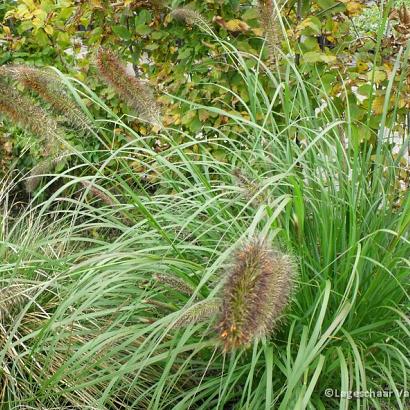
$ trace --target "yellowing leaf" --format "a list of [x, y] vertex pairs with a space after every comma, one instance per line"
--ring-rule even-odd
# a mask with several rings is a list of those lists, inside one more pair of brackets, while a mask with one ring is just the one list
[[22, 0], [22, 1], [28, 8], [32, 10], [36, 9], [36, 6], [33, 0]]
[[248, 24], [241, 20], [237, 19], [226, 21], [221, 17], [216, 15], [213, 19], [214, 22], [218, 24], [222, 27], [231, 32], [245, 32], [249, 30], [251, 28]]
[[46, 25], [44, 28], [45, 32], [50, 35], [53, 35], [54, 30], [52, 26], [50, 25]]
[[[374, 81], [377, 85], [385, 80], [386, 80], [387, 76], [385, 72], [380, 70], [376, 70], [374, 73]], [[368, 75], [368, 80], [371, 81], [373, 77], [373, 72], [369, 72]]]
[[3, 27], [2, 25], [2, 29], [4, 33], [8, 36], [11, 35], [11, 31], [9, 27], [4, 25]]
[[334, 63], [336, 60], [336, 56], [323, 53], [315, 51], [310, 51], [312, 52], [307, 52], [303, 55], [303, 59], [305, 63], [316, 63], [321, 62], [329, 64]]
[[227, 22], [226, 21], [225, 27], [228, 31], [235, 32], [243, 32], [248, 31], [250, 27], [249, 26], [248, 24], [238, 19], [234, 19]]
[[354, 1], [349, 1], [346, 5], [347, 13], [348, 11], [349, 16], [355, 16], [361, 13], [363, 6], [361, 3]]
[[44, 21], [37, 17], [32, 20], [33, 25], [36, 29], [41, 28], [43, 27]]
[[209, 117], [209, 112], [207, 110], [201, 109], [200, 109], [198, 113], [199, 120], [202, 122], [205, 122]]
[[365, 63], [361, 61], [360, 60], [357, 64], [357, 71], [360, 73], [368, 71], [369, 67], [368, 63]]
[[256, 36], [261, 37], [263, 36], [264, 32], [265, 31], [261, 28], [253, 28], [252, 31]]
[[102, 4], [101, 0], [90, 0], [90, 4], [92, 9], [95, 10], [104, 10], [104, 6]]
[[375, 114], [378, 115], [383, 113], [384, 100], [384, 96], [376, 96], [372, 103], [372, 109]]
[[307, 28], [310, 28], [316, 34], [321, 34], [320, 26], [320, 22], [317, 18], [311, 17], [309, 17], [302, 21], [296, 28], [297, 31], [302, 31]]

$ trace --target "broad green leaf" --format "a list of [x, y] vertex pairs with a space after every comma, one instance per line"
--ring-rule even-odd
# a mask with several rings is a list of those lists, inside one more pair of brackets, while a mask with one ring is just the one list
[[304, 54], [303, 55], [303, 61], [306, 63], [312, 63], [310, 64], [322, 62], [329, 64], [333, 63], [337, 60], [336, 56], [327, 54], [320, 52], [314, 51], [312, 52], [308, 52]]
[[132, 35], [128, 29], [124, 26], [121, 25], [117, 25], [112, 27], [113, 32], [121, 38], [127, 40], [131, 39]]

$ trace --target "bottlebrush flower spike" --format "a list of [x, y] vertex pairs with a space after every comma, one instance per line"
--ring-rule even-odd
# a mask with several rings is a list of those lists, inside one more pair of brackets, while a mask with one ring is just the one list
[[111, 206], [115, 206], [115, 201], [101, 189], [99, 188], [91, 182], [87, 180], [82, 180], [84, 181], [81, 181], [82, 186], [87, 190], [94, 196], [100, 200], [107, 205]]
[[182, 7], [176, 9], [171, 12], [171, 15], [174, 19], [183, 21], [184, 22], [189, 25], [207, 25], [206, 21], [201, 14], [187, 7]]
[[237, 184], [243, 191], [244, 195], [247, 200], [252, 200], [252, 205], [256, 206], [260, 205], [268, 200], [267, 195], [263, 193], [258, 194], [260, 187], [257, 182], [251, 181], [239, 168], [235, 168], [233, 172], [233, 177], [234, 175]]
[[183, 280], [175, 276], [174, 276], [167, 274], [157, 273], [153, 275], [156, 281], [165, 285], [182, 293], [186, 295], [191, 296], [193, 295], [195, 290], [192, 286], [188, 284]]
[[259, 13], [261, 22], [261, 26], [265, 32], [267, 48], [269, 53], [269, 57], [268, 64], [274, 64], [278, 59], [278, 55], [277, 50], [280, 46], [282, 38], [282, 33], [279, 21], [280, 17], [277, 12], [277, 5], [275, 8], [274, 0], [259, 0]]
[[218, 327], [219, 337], [224, 346], [226, 352], [238, 347], [246, 347], [254, 340], [269, 333], [288, 304], [293, 287], [295, 274], [294, 264], [289, 256], [271, 248], [263, 241], [259, 239], [254, 239], [241, 247], [234, 256], [233, 266], [224, 285], [223, 291], [222, 314]]
[[11, 284], [7, 286], [1, 286], [0, 291], [0, 323], [4, 323], [5, 318], [10, 316], [20, 308], [29, 298], [27, 289], [23, 285], [17, 284]]
[[221, 303], [219, 299], [215, 298], [216, 299], [208, 299], [200, 301], [194, 304], [185, 310], [182, 310], [181, 314], [173, 325], [172, 328], [178, 328], [198, 323], [203, 322], [215, 316], [220, 310]]
[[80, 130], [91, 130], [92, 126], [91, 122], [72, 99], [68, 95], [60, 78], [55, 73], [45, 69], [41, 69], [21, 64], [19, 65], [12, 65], [1, 67], [0, 72], [19, 82], [29, 89], [33, 91], [41, 97], [44, 101], [48, 102], [54, 111], [63, 115], [67, 122], [73, 127]]
[[2, 113], [18, 126], [27, 131], [43, 138], [46, 144], [46, 154], [51, 154], [58, 151], [58, 146], [61, 141], [63, 133], [54, 118], [39, 106], [35, 105], [31, 99], [21, 94], [4, 82], [0, 81], [0, 113]]
[[65, 159], [65, 157], [69, 156], [71, 152], [66, 151], [50, 159], [41, 162], [37, 165], [32, 168], [30, 175], [27, 179], [25, 183], [26, 192], [31, 193], [36, 189], [40, 182], [44, 174], [46, 174]]
[[152, 91], [143, 81], [128, 73], [126, 68], [113, 51], [101, 47], [97, 54], [96, 65], [98, 70], [102, 77], [117, 93], [142, 119], [155, 125], [160, 125], [160, 110], [159, 106], [155, 100]]

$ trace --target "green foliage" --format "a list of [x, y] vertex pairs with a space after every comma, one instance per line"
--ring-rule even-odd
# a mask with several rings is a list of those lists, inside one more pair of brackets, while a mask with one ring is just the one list
[[[230, 43], [244, 53], [258, 56], [261, 52], [264, 62], [269, 63], [270, 45], [262, 51], [264, 30], [270, 29], [254, 2], [243, 0], [218, 0], [183, 2], [158, 1], [154, 2], [125, 1], [116, 3], [100, 0], [86, 2], [37, 0], [20, 0], [2, 5], [4, 16], [0, 32], [0, 43], [3, 50], [1, 63], [20, 61], [42, 65], [52, 65], [83, 81], [103, 98], [117, 114], [129, 113], [129, 109], [108, 89], [97, 80], [92, 63], [97, 48], [101, 45], [113, 48], [132, 64], [138, 76], [149, 79], [150, 84], [156, 87], [163, 110], [163, 122], [165, 126], [177, 127], [181, 130], [207, 138], [225, 127], [228, 118], [205, 110], [192, 110], [190, 105], [172, 96], [221, 109], [230, 106], [233, 114], [247, 116], [245, 105], [249, 103], [254, 87], [243, 88], [236, 62], [229, 59]], [[300, 71], [320, 90], [324, 83], [326, 92], [332, 97], [332, 105], [326, 109], [350, 116], [350, 131], [357, 136], [358, 143], [367, 141], [374, 144], [384, 102], [392, 98], [401, 82], [399, 77], [407, 75], [405, 67], [393, 67], [398, 51], [395, 37], [385, 37], [389, 8], [388, 4], [379, 15], [376, 25], [364, 36], [352, 26], [352, 19], [367, 11], [361, 2], [354, 0], [319, 0], [280, 4], [282, 20], [276, 20], [277, 30], [287, 32], [275, 47], [286, 53], [300, 65]], [[172, 10], [182, 5], [188, 6], [203, 16], [204, 24], [189, 24], [172, 17]], [[404, 98], [387, 119], [391, 126], [402, 127], [408, 107]], [[287, 88], [291, 95], [297, 83], [294, 73], [286, 71], [286, 57], [277, 62], [277, 69], [288, 77]], [[130, 125], [144, 135], [150, 132], [146, 125], [131, 120]], [[282, 129], [287, 127], [286, 120], [298, 118], [298, 106], [278, 125]], [[316, 89], [308, 98], [312, 109], [318, 109], [323, 103], [315, 98]], [[276, 86], [267, 79], [262, 81], [268, 95], [274, 95]], [[231, 138], [241, 132], [240, 127], [230, 125], [226, 130]], [[392, 75], [398, 77], [386, 98], [388, 80]], [[247, 61], [249, 71], [256, 69], [256, 61], [251, 59]], [[103, 112], [96, 107], [92, 107], [95, 117]], [[13, 140], [13, 151], [18, 148]], [[221, 41], [215, 41], [214, 33]], [[275, 112], [279, 106], [272, 106]]]
[[[360, 147], [347, 119], [336, 110], [315, 114], [313, 107], [320, 105], [323, 95], [331, 105], [325, 82], [319, 90], [303, 76], [291, 61], [285, 68], [296, 76], [293, 88], [280, 71], [266, 71], [259, 60], [231, 48], [231, 56], [242, 79], [238, 86], [253, 90], [243, 108], [247, 115], [238, 115], [228, 107], [220, 112], [213, 104], [200, 105], [184, 100], [193, 108], [227, 117], [229, 126], [241, 128], [241, 133], [231, 137], [228, 127], [216, 131], [210, 140], [200, 140], [187, 133], [180, 144], [180, 129], [162, 128], [158, 134], [141, 135], [83, 84], [67, 81], [75, 98], [80, 90], [87, 106], [98, 105], [105, 114], [97, 121], [100, 140], [109, 142], [113, 136], [109, 121], [130, 140], [119, 147], [107, 144], [101, 158], [91, 162], [76, 152], [65, 168], [49, 176], [23, 211], [8, 199], [13, 184], [5, 180], [0, 191], [0, 278], [0, 365], [1, 400], [3, 408], [156, 409], [243, 409], [348, 408], [348, 399], [326, 396], [325, 389], [389, 392], [389, 398], [365, 397], [354, 401], [357, 408], [408, 408], [408, 398], [400, 392], [407, 390], [410, 373], [409, 310], [410, 199], [407, 188], [401, 193], [396, 184], [406, 170], [404, 149], [395, 158], [388, 143]], [[223, 351], [213, 322], [200, 320], [215, 312], [215, 301], [223, 297], [227, 274], [232, 271], [232, 252], [254, 236], [267, 239], [269, 245], [294, 255], [300, 273], [290, 310], [283, 315], [274, 334], [262, 333], [249, 348], [240, 347], [227, 354]], [[385, 105], [381, 114], [380, 139], [388, 135], [387, 120], [391, 107]], [[246, 307], [267, 308], [247, 292]], [[225, 154], [221, 159], [209, 151], [209, 143]], [[167, 145], [159, 151], [151, 142], [159, 138]], [[58, 188], [44, 200], [44, 193], [54, 184]]]

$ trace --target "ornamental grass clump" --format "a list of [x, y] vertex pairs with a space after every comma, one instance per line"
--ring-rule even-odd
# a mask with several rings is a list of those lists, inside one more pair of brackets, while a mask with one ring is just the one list
[[5, 66], [0, 69], [1, 73], [21, 83], [28, 89], [32, 90], [41, 98], [50, 105], [55, 112], [63, 115], [65, 120], [69, 125], [78, 130], [91, 130], [92, 126], [91, 122], [72, 99], [68, 95], [60, 78], [52, 71], [45, 69], [41, 69], [22, 64], [14, 65]]
[[129, 105], [143, 120], [155, 125], [160, 125], [160, 109], [149, 86], [143, 81], [128, 73], [125, 66], [113, 51], [101, 47], [98, 51], [97, 55], [96, 64], [98, 70], [103, 79], [116, 91], [119, 97], [123, 99], [125, 103]]
[[233, 266], [223, 287], [222, 306], [222, 312], [218, 327], [219, 338], [223, 344], [225, 352], [235, 348], [246, 347], [254, 340], [268, 334], [281, 316], [289, 302], [293, 287], [295, 275], [295, 268], [291, 257], [271, 248], [262, 239], [254, 239], [243, 245], [234, 255]]

